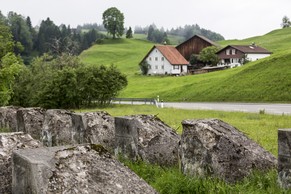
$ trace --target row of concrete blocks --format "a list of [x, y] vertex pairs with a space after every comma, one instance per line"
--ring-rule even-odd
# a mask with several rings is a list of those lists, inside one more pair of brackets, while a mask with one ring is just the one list
[[[162, 165], [175, 165], [180, 162], [181, 170], [186, 174], [197, 176], [206, 176], [210, 175], [221, 178], [229, 182], [234, 182], [240, 180], [251, 173], [253, 169], [265, 170], [276, 167], [277, 161], [275, 157], [240, 132], [235, 128], [222, 121], [216, 119], [202, 120], [186, 120], [182, 122], [183, 126], [183, 133], [181, 138], [167, 125], [154, 116], [144, 115], [125, 117], [116, 117], [115, 119], [106, 113], [97, 112], [93, 113], [76, 114], [68, 111], [61, 110], [26, 109], [11, 107], [0, 108], [0, 127], [9, 127], [16, 131], [21, 130], [32, 135], [43, 141], [45, 146], [50, 146], [85, 143], [97, 143], [103, 145], [112, 152], [114, 149], [117, 156], [121, 152], [123, 156], [133, 160], [141, 159], [151, 163], [156, 163]], [[284, 160], [280, 161], [280, 155], [287, 155], [279, 150], [279, 181], [282, 186], [286, 188], [290, 187], [289, 172], [287, 168], [283, 167]], [[29, 127], [35, 125], [35, 118], [40, 118], [37, 123], [40, 123], [41, 128]], [[282, 147], [290, 152], [290, 148], [283, 143], [279, 144], [279, 148]], [[101, 116], [97, 119], [88, 119], [88, 115], [97, 115]], [[38, 117], [29, 112], [33, 111], [31, 110], [43, 113]], [[63, 116], [71, 122], [64, 122]], [[110, 121], [105, 125], [103, 120]], [[289, 139], [287, 138], [286, 144], [290, 143]], [[76, 117], [78, 122], [73, 121]], [[15, 120], [13, 114], [17, 115]], [[24, 115], [33, 115], [30, 117]], [[287, 162], [290, 168], [290, 163]]]

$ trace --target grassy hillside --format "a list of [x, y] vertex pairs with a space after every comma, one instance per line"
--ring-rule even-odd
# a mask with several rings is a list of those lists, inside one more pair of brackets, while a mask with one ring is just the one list
[[227, 40], [218, 42], [221, 46], [226, 46], [230, 44], [236, 45], [237, 44], [243, 44], [247, 45], [252, 43], [253, 42], [254, 42], [258, 45], [263, 47], [273, 52], [283, 51], [287, 49], [291, 48], [291, 28], [287, 28], [283, 29], [280, 29], [272, 31], [262, 36], [258, 36], [249, 38], [242, 40]]
[[124, 39], [114, 40], [107, 40], [101, 45], [96, 45], [85, 51], [81, 55], [82, 60], [86, 63], [109, 65], [113, 63], [123, 72], [128, 76], [129, 84], [125, 90], [120, 93], [120, 97], [156, 97], [158, 94], [164, 101], [233, 101], [256, 102], [291, 102], [291, 28], [289, 29], [276, 30], [260, 37], [255, 37], [243, 40], [235, 40], [219, 42], [223, 45], [234, 44], [247, 44], [255, 42], [275, 53], [272, 56], [255, 62], [250, 63], [242, 67], [238, 68], [205, 74], [179, 77], [141, 76], [139, 72], [138, 64], [153, 45], [154, 44], [141, 40], [130, 40]]
[[[177, 45], [185, 41], [185, 38], [181, 36], [168, 35], [168, 39], [170, 40], [170, 44], [173, 45]], [[136, 39], [143, 40], [147, 40], [147, 35], [143, 34], [135, 34], [132, 36]]]

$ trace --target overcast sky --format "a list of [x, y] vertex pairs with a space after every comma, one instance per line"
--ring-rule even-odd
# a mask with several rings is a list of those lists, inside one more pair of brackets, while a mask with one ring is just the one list
[[284, 15], [291, 17], [291, 0], [142, 0], [50, 0], [0, 0], [0, 10], [5, 16], [9, 11], [13, 11], [25, 16], [30, 16], [33, 25], [41, 24], [39, 23], [48, 17], [58, 25], [62, 24], [71, 25], [71, 27], [75, 27], [80, 24], [89, 23], [102, 23], [102, 14], [107, 8], [114, 7], [118, 8], [125, 15], [125, 26], [134, 28], [136, 25], [144, 27], [153, 23], [158, 27], [163, 27], [166, 29], [174, 28], [188, 24], [197, 24], [201, 27], [220, 33], [227, 39], [241, 39], [265, 34], [275, 29], [280, 28], [281, 21]]

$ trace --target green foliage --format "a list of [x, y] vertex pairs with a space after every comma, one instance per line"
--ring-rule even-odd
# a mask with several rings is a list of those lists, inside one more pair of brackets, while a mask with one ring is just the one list
[[116, 96], [120, 90], [124, 88], [127, 84], [126, 77], [122, 74], [113, 66], [108, 67], [102, 66], [85, 66], [80, 62], [78, 58], [68, 55], [62, 55], [54, 59], [48, 55], [43, 56], [35, 59], [30, 67], [28, 67], [18, 78], [14, 87], [15, 92], [11, 104], [23, 106], [40, 106], [46, 108], [74, 108], [82, 106], [91, 106], [92, 104], [96, 104], [100, 106], [104, 106], [108, 104], [111, 98]]
[[291, 26], [291, 24], [290, 19], [286, 16], [285, 15], [282, 19], [282, 23], [281, 24], [282, 28], [287, 28]]
[[133, 33], [131, 28], [130, 26], [126, 33], [126, 38], [133, 38]]
[[114, 40], [116, 37], [120, 37], [123, 35], [124, 31], [124, 16], [117, 8], [113, 7], [112, 7], [103, 12], [103, 24], [104, 26], [107, 30], [109, 34], [112, 34]]
[[164, 43], [167, 39], [168, 41], [167, 34], [167, 33], [157, 29], [156, 28], [154, 25], [150, 25], [149, 29], [148, 30], [147, 40], [157, 43]]
[[107, 106], [110, 102], [111, 98], [116, 97], [119, 91], [124, 88], [127, 84], [127, 80], [125, 76], [118, 71], [115, 66], [111, 65], [111, 66], [107, 68], [103, 65], [97, 66], [90, 65], [79, 69], [77, 73], [79, 86], [79, 90], [80, 96], [83, 102], [87, 106], [91, 106], [93, 101], [100, 106]]
[[38, 34], [37, 43], [37, 48], [40, 54], [46, 53], [52, 50], [53, 45], [57, 43], [56, 42], [60, 36], [61, 34], [60, 29], [55, 25], [53, 21], [50, 20], [50, 18], [46, 18], [48, 19], [44, 20], [41, 22]]
[[209, 46], [211, 47], [207, 47], [202, 50], [199, 54], [199, 55], [198, 59], [206, 64], [212, 65], [212, 66], [216, 65], [219, 61], [219, 59], [217, 55], [216, 56], [216, 52], [218, 51], [218, 48], [215, 46]]
[[[172, 36], [179, 37], [180, 40], [176, 43], [173, 44], [179, 44], [190, 38], [195, 35], [201, 35], [213, 41], [219, 41], [224, 40], [224, 37], [221, 35], [212, 31], [202, 28], [200, 28], [200, 26], [196, 24], [192, 24], [194, 25], [186, 25], [183, 27], [180, 26], [176, 28], [171, 28], [171, 29], [166, 31], [166, 34], [167, 32], [168, 36]], [[149, 27], [144, 27], [136, 26], [134, 32], [135, 30], [135, 34], [147, 34]], [[159, 31], [164, 32], [164, 30], [163, 28], [159, 29], [153, 24], [152, 25], [153, 27]]]
[[0, 106], [7, 105], [8, 105], [9, 102], [13, 93], [13, 87], [15, 79], [16, 76], [20, 73], [22, 68], [24, 68], [22, 61], [18, 58], [12, 53], [7, 53], [6, 55], [1, 58], [0, 65], [0, 81], [1, 79], [0, 86]]
[[149, 65], [147, 61], [145, 59], [143, 62], [139, 63], [140, 69], [142, 73], [142, 75], [147, 75], [147, 74], [149, 70]]
[[189, 61], [191, 65], [197, 64], [198, 60], [198, 56], [194, 54], [193, 53], [190, 57], [190, 60]]
[[31, 30], [27, 23], [25, 18], [22, 16], [14, 12], [9, 12], [8, 15], [8, 23], [10, 27], [13, 37], [14, 41], [17, 42], [21, 43], [21, 44], [23, 47], [24, 48], [15, 53], [17, 54], [28, 55], [30, 55], [31, 54], [33, 46], [33, 38]]
[[3, 23], [0, 20], [0, 59], [8, 53], [14, 51], [14, 47], [13, 36], [8, 26], [7, 26]]

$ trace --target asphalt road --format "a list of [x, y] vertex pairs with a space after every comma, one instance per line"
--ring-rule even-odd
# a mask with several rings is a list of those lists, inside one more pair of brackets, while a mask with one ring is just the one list
[[229, 111], [250, 112], [258, 113], [261, 111], [265, 111], [265, 113], [270, 114], [276, 114], [283, 115], [281, 114], [291, 115], [291, 104], [279, 104], [259, 103], [182, 103], [168, 102], [164, 102], [164, 107], [171, 107], [181, 109], [192, 109], [192, 110], [196, 109], [201, 110], [210, 110]]

